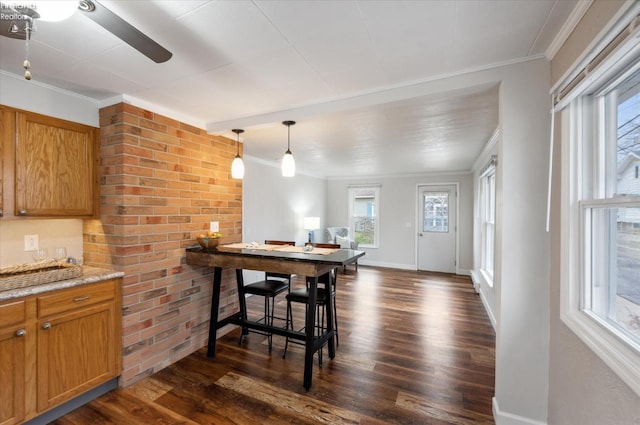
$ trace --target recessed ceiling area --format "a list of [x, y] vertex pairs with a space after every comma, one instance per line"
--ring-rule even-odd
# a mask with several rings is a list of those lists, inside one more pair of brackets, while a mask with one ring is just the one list
[[[61, 22], [37, 22], [28, 49], [33, 84], [42, 84], [92, 99], [101, 106], [123, 100], [236, 140], [232, 128], [243, 128], [244, 154], [277, 165], [286, 149], [286, 127], [280, 123], [286, 119], [298, 122], [291, 129], [291, 147], [299, 172], [328, 177], [467, 171], [498, 124], [498, 85], [468, 88], [464, 91], [428, 95], [410, 90], [416, 84], [507, 64], [550, 57], [565, 23], [580, 3], [576, 0], [484, 0], [380, 1], [356, 0], [332, 1], [245, 0], [229, 1], [135, 1], [101, 0], [97, 4], [106, 7], [172, 53], [170, 60], [157, 64], [80, 12]], [[0, 72], [5, 77], [22, 79], [22, 65], [27, 54], [25, 41], [0, 36]], [[400, 89], [408, 93], [398, 98], [386, 95]]]

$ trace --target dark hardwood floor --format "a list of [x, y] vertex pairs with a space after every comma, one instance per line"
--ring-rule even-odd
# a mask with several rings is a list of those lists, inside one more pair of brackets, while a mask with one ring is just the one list
[[[493, 424], [491, 400], [494, 393], [495, 335], [480, 300], [467, 277], [360, 266], [357, 272], [352, 269], [338, 275], [338, 307], [339, 345], [334, 359], [330, 360], [325, 347], [322, 369], [315, 360], [312, 386], [308, 392], [302, 387], [303, 347], [290, 344], [286, 357], [282, 358], [284, 337], [273, 336], [274, 351], [269, 355], [265, 337], [252, 333], [238, 346], [239, 328], [218, 339], [216, 359], [208, 359], [203, 349], [166, 368], [155, 375], [127, 388], [114, 390], [55, 421], [56, 425], [101, 424], [469, 424]], [[247, 304], [254, 317], [262, 310], [261, 298], [256, 297]], [[283, 296], [276, 308], [278, 314], [284, 317], [286, 303]], [[302, 309], [293, 311], [298, 323], [302, 323]], [[303, 280], [295, 279], [295, 285], [304, 285]]]

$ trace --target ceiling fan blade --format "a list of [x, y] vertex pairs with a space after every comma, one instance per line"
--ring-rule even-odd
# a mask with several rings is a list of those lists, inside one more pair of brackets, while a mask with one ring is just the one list
[[95, 0], [81, 0], [79, 9], [84, 12], [86, 16], [155, 62], [160, 63], [167, 61], [172, 57], [172, 53], [167, 50], [133, 26], [105, 7]]

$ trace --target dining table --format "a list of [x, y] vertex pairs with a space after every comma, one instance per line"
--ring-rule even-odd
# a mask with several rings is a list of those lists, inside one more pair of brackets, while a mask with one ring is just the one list
[[[305, 349], [303, 386], [307, 390], [312, 386], [313, 358], [315, 352], [326, 344], [332, 360], [335, 356], [335, 325], [331, 314], [327, 315], [327, 325], [322, 334], [315, 335], [316, 308], [306, 308], [305, 326], [302, 332], [248, 319], [245, 299], [242, 289], [244, 284], [243, 270], [249, 270], [305, 276], [309, 286], [309, 305], [315, 305], [317, 299], [318, 277], [330, 272], [335, 269], [355, 262], [361, 257], [365, 255], [364, 251], [349, 249], [310, 248], [303, 246], [290, 246], [259, 244], [255, 243], [231, 243], [208, 248], [192, 247], [186, 249], [186, 263], [192, 265], [213, 267], [213, 285], [207, 354], [209, 358], [215, 357], [217, 330], [229, 324], [236, 324], [244, 330], [251, 329], [283, 336], [304, 342]], [[235, 269], [239, 300], [239, 310], [226, 318], [219, 319], [220, 294], [222, 282], [222, 272], [224, 268]], [[327, 311], [332, 311], [332, 297], [326, 297]]]

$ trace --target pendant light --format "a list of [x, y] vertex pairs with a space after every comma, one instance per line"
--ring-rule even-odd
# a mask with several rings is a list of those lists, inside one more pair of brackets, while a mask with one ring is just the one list
[[290, 149], [290, 126], [295, 125], [295, 121], [284, 121], [282, 124], [288, 127], [288, 141], [287, 150], [282, 160], [281, 169], [283, 177], [293, 177], [295, 174], [295, 162], [292, 153]]
[[239, 152], [239, 135], [245, 131], [241, 129], [232, 129], [232, 132], [236, 133], [237, 137], [237, 153], [232, 163], [231, 168], [231, 172], [232, 178], [237, 179], [243, 179], [244, 175], [244, 164]]

